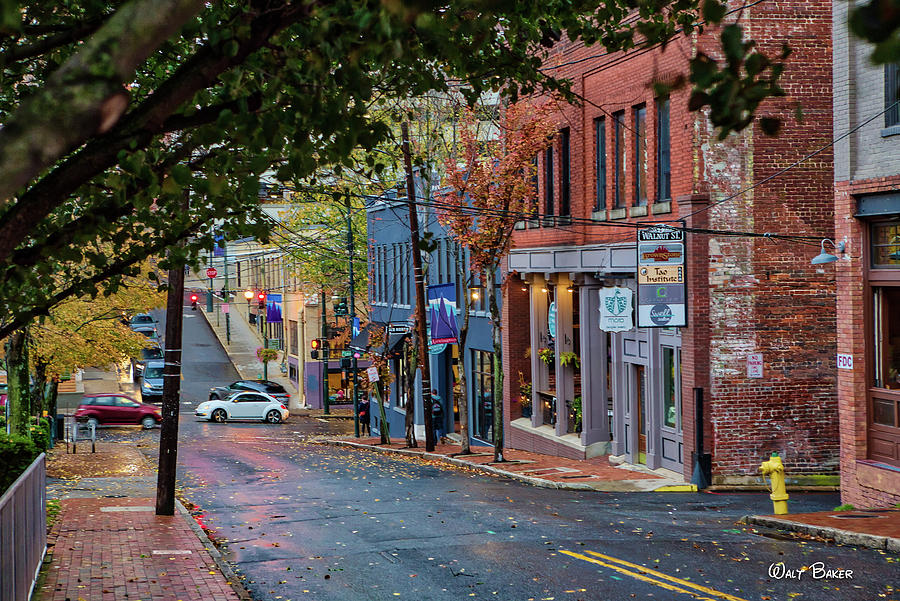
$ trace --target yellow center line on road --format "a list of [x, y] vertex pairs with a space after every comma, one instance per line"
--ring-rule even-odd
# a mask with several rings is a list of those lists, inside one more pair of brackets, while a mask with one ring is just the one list
[[[630, 562], [588, 550], [584, 551], [591, 556], [560, 549], [559, 552], [575, 558], [606, 567], [628, 576], [660, 587], [669, 590], [690, 595], [699, 600], [706, 601], [748, 601], [742, 598], [653, 570]], [[607, 561], [602, 561], [598, 557]], [[629, 568], [633, 568], [636, 572]]]

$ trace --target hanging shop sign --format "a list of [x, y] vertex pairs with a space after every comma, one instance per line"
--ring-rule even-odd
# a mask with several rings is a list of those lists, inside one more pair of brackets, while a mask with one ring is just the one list
[[551, 302], [548, 308], [548, 324], [549, 336], [552, 340], [556, 335], [556, 324], [557, 316], [556, 305], [555, 301]]
[[600, 329], [609, 332], [617, 332], [628, 331], [633, 328], [633, 295], [631, 289], [619, 287], [601, 288], [599, 292], [600, 298], [599, 310], [600, 314]]
[[685, 247], [684, 230], [682, 226], [659, 224], [640, 226], [637, 230], [637, 270], [638, 298], [637, 303], [638, 327], [683, 327], [687, 324], [685, 265]]

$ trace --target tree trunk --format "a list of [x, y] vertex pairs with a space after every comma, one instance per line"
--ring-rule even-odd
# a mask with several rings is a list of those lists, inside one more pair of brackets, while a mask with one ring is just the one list
[[40, 417], [47, 408], [47, 391], [49, 383], [47, 379], [47, 363], [40, 359], [35, 360], [35, 380], [32, 395], [32, 404], [31, 413]]
[[493, 386], [493, 428], [494, 450], [494, 462], [501, 462], [505, 461], [503, 454], [504, 439], [503, 432], [503, 385], [501, 323], [501, 317], [497, 300], [495, 287], [497, 266], [492, 266], [488, 271], [485, 286], [492, 322], [492, 334], [494, 353]]
[[[468, 408], [469, 392], [467, 387], [466, 366], [466, 345], [469, 327], [470, 311], [470, 299], [467, 288], [462, 285], [462, 295], [461, 304], [463, 319], [459, 332], [458, 348], [459, 352], [459, 382], [462, 395], [462, 401], [459, 406], [461, 449], [459, 455], [470, 454], [469, 425]], [[463, 261], [457, 261], [459, 282], [466, 283], [466, 267]], [[456, 246], [461, 255], [463, 250], [461, 246]]]
[[417, 363], [417, 338], [411, 338], [413, 344], [404, 350], [405, 357], [407, 386], [406, 394], [405, 433], [407, 448], [417, 448], [417, 442], [415, 436], [414, 425], [415, 387], [415, 375], [418, 368]]
[[54, 375], [46, 385], [46, 406], [48, 413], [48, 418], [50, 421], [51, 439], [55, 444], [56, 438], [56, 426], [55, 422], [57, 411], [58, 387], [58, 378]]
[[9, 419], [9, 426], [11, 434], [27, 435], [31, 393], [29, 379], [28, 354], [26, 341], [27, 335], [25, 328], [12, 333], [7, 339], [6, 352], [6, 359], [8, 378], [8, 397], [7, 402], [10, 406]]

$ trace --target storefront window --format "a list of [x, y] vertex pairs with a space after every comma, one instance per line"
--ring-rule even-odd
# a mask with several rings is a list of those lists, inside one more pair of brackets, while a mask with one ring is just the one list
[[872, 263], [874, 268], [900, 268], [900, 222], [891, 223], [873, 224], [871, 228], [872, 240]]
[[662, 351], [663, 385], [663, 413], [664, 423], [667, 427], [676, 428], [677, 424], [676, 393], [676, 373], [675, 352], [673, 348], [663, 346]]
[[880, 287], [874, 289], [875, 370], [875, 386], [881, 388], [900, 389], [900, 287]]
[[473, 365], [473, 390], [475, 406], [475, 436], [485, 441], [491, 441], [493, 437], [493, 404], [494, 374], [493, 353], [473, 349], [472, 353]]

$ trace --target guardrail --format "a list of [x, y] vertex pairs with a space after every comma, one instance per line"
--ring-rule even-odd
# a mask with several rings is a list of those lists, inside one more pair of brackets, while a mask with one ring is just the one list
[[0, 548], [2, 552], [0, 563], [0, 601], [27, 601], [30, 597], [39, 573], [46, 548], [47, 537], [46, 514], [46, 473], [45, 456], [43, 452], [0, 498]]

